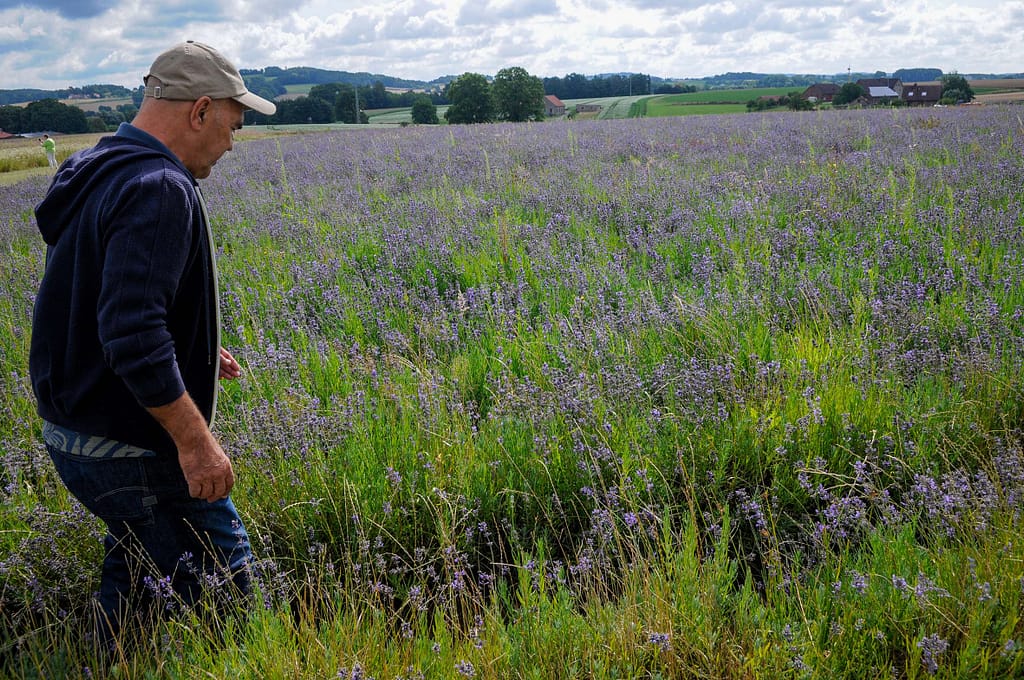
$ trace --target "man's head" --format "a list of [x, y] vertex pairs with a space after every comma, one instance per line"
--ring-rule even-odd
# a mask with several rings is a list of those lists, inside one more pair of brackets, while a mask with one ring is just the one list
[[248, 91], [242, 78], [237, 69], [215, 49], [202, 43], [187, 41], [169, 49], [157, 57], [144, 80], [146, 97], [185, 101], [194, 101], [204, 96], [214, 99], [234, 99], [245, 107], [266, 115], [272, 115], [276, 110], [275, 104]]
[[191, 41], [174, 46], [156, 58], [145, 79], [145, 98], [133, 125], [148, 132], [164, 143], [198, 179], [208, 177], [213, 166], [225, 152], [231, 149], [233, 132], [241, 128], [245, 109], [252, 109], [269, 116], [277, 110], [274, 104], [248, 91], [237, 69], [212, 47]]

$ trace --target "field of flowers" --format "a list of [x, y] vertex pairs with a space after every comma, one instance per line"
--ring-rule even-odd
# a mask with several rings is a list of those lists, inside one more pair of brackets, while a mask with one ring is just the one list
[[[122, 660], [110, 677], [350, 678], [1020, 677], [1024, 671], [1024, 124], [1020, 107], [988, 106], [923, 110], [847, 111], [386, 129], [290, 136], [239, 143], [204, 184], [219, 243], [225, 342], [247, 370], [244, 379], [225, 385], [216, 429], [237, 469], [234, 496], [254, 541], [258, 601], [235, 617], [212, 622], [167, 600], [170, 616], [139, 656]], [[0, 188], [0, 647], [0, 677], [102, 677], [81, 632], [101, 559], [101, 528], [61, 489], [41, 445], [27, 373], [28, 328], [44, 252], [30, 212], [46, 188], [43, 177]]]

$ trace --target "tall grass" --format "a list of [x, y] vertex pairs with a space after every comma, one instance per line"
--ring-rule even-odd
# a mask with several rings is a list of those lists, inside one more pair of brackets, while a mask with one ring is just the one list
[[45, 156], [40, 158], [38, 154], [25, 150], [18, 154], [6, 153], [0, 156], [0, 172], [10, 172], [35, 168], [42, 168], [48, 166], [48, 162]]
[[1023, 672], [1021, 505], [1024, 489], [1021, 441], [1024, 292], [1024, 133], [1012, 108], [988, 107], [935, 111], [863, 111], [359, 131], [241, 142], [205, 185], [220, 244], [225, 342], [246, 366], [246, 377], [225, 387], [217, 432], [236, 463], [236, 498], [255, 545], [256, 602], [227, 620], [211, 622], [179, 607], [116, 672], [101, 669], [80, 635], [97, 574], [99, 529], [60, 488], [41, 449], [27, 381], [27, 326], [43, 254], [29, 216], [42, 182], [2, 190], [2, 279], [11, 301], [1, 301], [3, 509], [0, 519], [3, 672], [14, 677], [122, 674], [141, 677], [634, 677], [1010, 677]]
[[[48, 168], [48, 160], [37, 139], [31, 139], [13, 138], [0, 141], [0, 174], [9, 173], [20, 173], [27, 170]], [[57, 144], [56, 156], [59, 163], [74, 152], [92, 145], [102, 135], [91, 133], [78, 135], [59, 135], [54, 137]]]

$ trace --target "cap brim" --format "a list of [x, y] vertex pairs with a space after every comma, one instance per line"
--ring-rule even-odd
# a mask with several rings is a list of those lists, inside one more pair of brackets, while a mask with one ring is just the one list
[[244, 106], [257, 112], [268, 116], [273, 115], [276, 111], [276, 105], [269, 101], [250, 92], [247, 92], [239, 96], [233, 98]]

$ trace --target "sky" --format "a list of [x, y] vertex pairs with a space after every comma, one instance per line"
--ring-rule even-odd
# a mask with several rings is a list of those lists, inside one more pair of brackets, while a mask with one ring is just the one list
[[574, 0], [264, 0], [0, 0], [0, 89], [32, 88], [55, 89], [99, 83], [138, 87], [154, 58], [173, 44], [190, 38], [216, 47], [240, 69], [306, 66], [426, 81], [469, 72], [493, 75], [503, 68], [518, 66], [539, 77], [636, 71], [664, 78], [700, 77], [740, 71], [829, 75], [848, 72], [893, 72], [901, 68], [939, 68], [948, 73], [1016, 73], [1024, 71], [1024, 0]]

